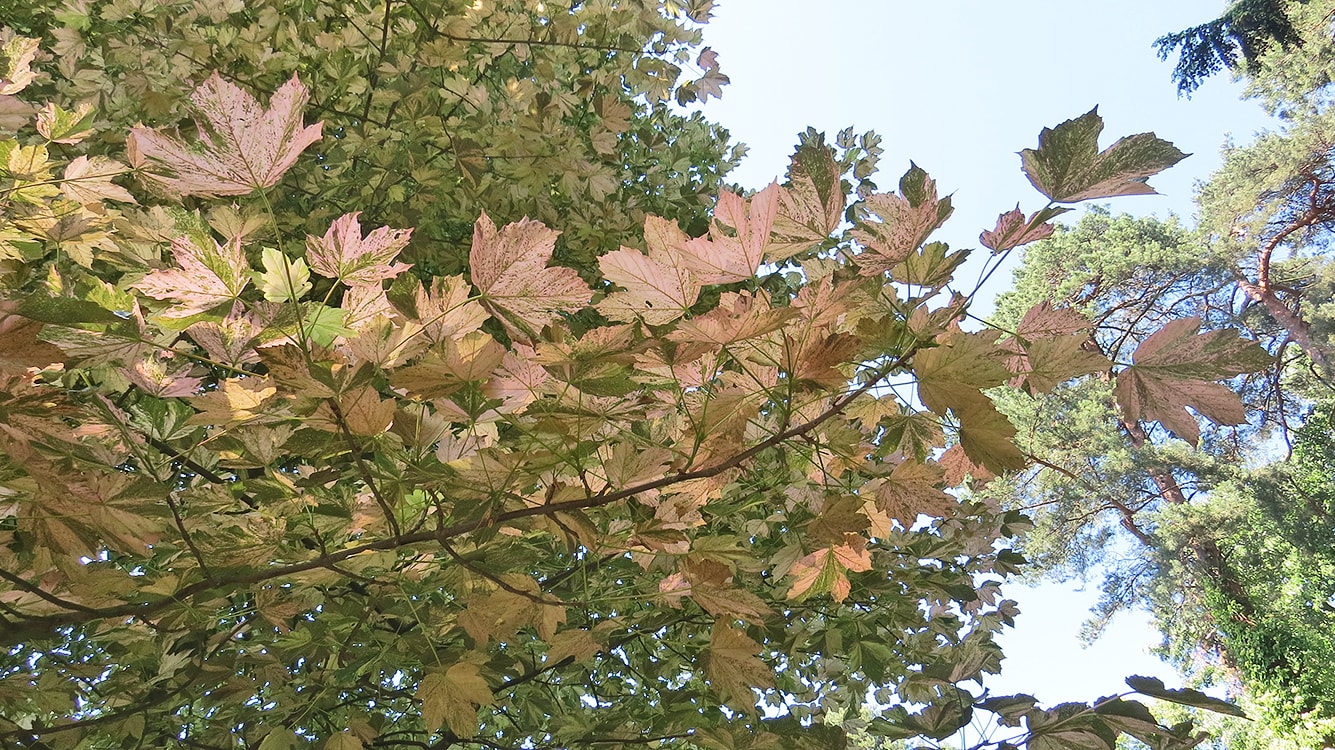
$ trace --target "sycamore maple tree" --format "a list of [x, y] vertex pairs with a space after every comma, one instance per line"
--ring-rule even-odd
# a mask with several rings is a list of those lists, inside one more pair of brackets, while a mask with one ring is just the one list
[[[348, 211], [313, 233], [277, 211], [270, 192], [324, 134], [301, 113], [310, 93], [295, 76], [267, 99], [215, 75], [194, 91], [196, 136], [134, 127], [122, 158], [77, 155], [91, 115], [44, 104], [0, 148], [4, 281], [0, 333], [0, 741], [30, 747], [487, 747], [837, 747], [848, 730], [940, 741], [986, 710], [1014, 731], [986, 747], [1111, 748], [1121, 733], [1167, 749], [1199, 743], [1190, 723], [1166, 727], [1126, 695], [1044, 710], [1029, 696], [986, 697], [979, 685], [1002, 659], [994, 637], [1017, 613], [999, 585], [1023, 560], [1005, 545], [1027, 519], [946, 490], [1026, 466], [1012, 427], [985, 392], [1010, 380], [1036, 392], [1093, 372], [1115, 377], [1124, 408], [1188, 433], [1188, 411], [1226, 423], [1245, 417], [1215, 380], [1249, 365], [1246, 343], [1179, 325], [1147, 339], [1133, 362], [1114, 363], [1087, 344], [1089, 322], [1071, 311], [1040, 304], [1012, 331], [962, 329], [970, 298], [945, 291], [968, 252], [930, 240], [952, 209], [925, 171], [912, 166], [893, 193], [850, 194], [860, 154], [808, 134], [784, 180], [749, 196], [722, 192], [703, 234], [649, 215], [636, 244], [596, 255], [596, 279], [554, 262], [558, 233], [537, 221], [476, 218], [463, 274], [431, 273], [398, 260], [413, 231]], [[1031, 217], [1008, 211], [980, 238], [997, 262], [1011, 248], [1046, 235], [1061, 203], [1148, 191], [1143, 180], [1183, 155], [1148, 133], [1098, 149], [1101, 122], [1093, 112], [1048, 130], [1022, 156], [1032, 183], [1052, 201]], [[36, 42], [10, 35], [0, 80], [5, 96], [24, 93]], [[1132, 677], [1132, 691], [1218, 710], [1233, 708], [1200, 694]]]

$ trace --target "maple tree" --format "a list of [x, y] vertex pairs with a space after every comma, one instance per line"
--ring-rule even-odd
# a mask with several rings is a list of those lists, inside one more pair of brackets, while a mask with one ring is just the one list
[[[23, 746], [360, 747], [833, 747], [851, 727], [883, 737], [947, 738], [983, 710], [1016, 731], [988, 746], [1111, 748], [1121, 733], [1170, 749], [1200, 743], [1190, 723], [1164, 726], [1128, 694], [1043, 710], [1031, 697], [975, 694], [1002, 657], [993, 637], [1017, 614], [998, 587], [1023, 562], [1005, 543], [1029, 524], [1023, 515], [948, 490], [1026, 466], [1012, 427], [985, 392], [1012, 380], [1037, 393], [1090, 373], [1114, 370], [1133, 405], [1148, 391], [1229, 421], [1237, 411], [1206, 381], [1248, 368], [1254, 357], [1237, 339], [1170, 328], [1129, 363], [1075, 345], [1092, 322], [1040, 303], [1012, 330], [963, 330], [970, 299], [945, 290], [968, 252], [930, 239], [952, 211], [926, 172], [912, 165], [894, 192], [850, 196], [860, 157], [808, 133], [785, 180], [749, 196], [720, 193], [706, 227], [645, 215], [642, 233], [580, 271], [559, 262], [557, 231], [534, 219], [477, 217], [458, 273], [400, 263], [416, 228], [383, 224], [347, 205], [325, 220], [291, 213], [284, 186], [319, 174], [328, 125], [307, 125], [300, 104], [312, 95], [298, 75], [265, 95], [210, 75], [192, 96], [199, 135], [185, 140], [146, 125], [131, 130], [124, 157], [74, 155], [105, 144], [53, 103], [1, 142], [5, 287], [0, 309], [0, 643], [0, 739]], [[1008, 211], [984, 237], [998, 263], [1006, 250], [1045, 234], [1061, 203], [1147, 191], [1143, 180], [1183, 156], [1149, 133], [1097, 149], [1101, 122], [1093, 112], [1044, 131], [1023, 162], [1033, 184], [1052, 201], [1026, 221]], [[33, 43], [13, 35], [2, 73], [9, 96], [28, 93]], [[1130, 691], [1230, 713], [1232, 705], [1133, 676]], [[1171, 408], [1146, 413], [1179, 428]]]
[[[274, 216], [243, 216], [263, 233], [276, 216], [283, 232], [321, 235], [337, 217], [357, 211], [369, 225], [415, 228], [414, 238], [403, 254], [418, 267], [456, 275], [467, 266], [473, 222], [483, 209], [501, 226], [527, 216], [561, 232], [557, 252], [565, 263], [593, 276], [595, 257], [637, 237], [647, 214], [667, 217], [702, 232], [724, 175], [742, 154], [719, 126], [667, 105], [717, 96], [727, 79], [714, 52], [700, 45], [700, 26], [710, 15], [710, 2], [579, 2], [571, 0], [419, 0], [370, 4], [353, 0], [173, 0], [146, 5], [132, 0], [97, 0], [73, 4], [40, 0], [8, 8], [3, 21], [26, 37], [42, 38], [52, 75], [40, 75], [30, 83], [33, 101], [49, 102], [65, 127], [76, 127], [95, 108], [98, 127], [79, 142], [83, 154], [124, 159], [129, 131], [149, 148], [144, 157], [195, 140], [193, 85], [238, 86], [251, 94], [280, 92], [295, 71], [308, 88], [308, 110], [325, 128], [310, 157], [291, 166], [280, 188], [266, 192]], [[222, 179], [243, 192], [253, 175], [201, 172], [186, 159], [177, 175], [165, 170], [156, 184], [166, 190]], [[245, 155], [261, 133], [243, 125], [232, 145]], [[159, 136], [131, 128], [141, 123], [166, 127]], [[254, 106], [229, 96], [231, 107]]]

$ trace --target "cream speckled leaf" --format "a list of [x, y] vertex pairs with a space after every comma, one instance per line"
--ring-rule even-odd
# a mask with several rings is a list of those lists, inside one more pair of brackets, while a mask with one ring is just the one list
[[251, 271], [239, 242], [230, 242], [223, 246], [209, 239], [209, 247], [202, 248], [189, 238], [179, 237], [171, 242], [172, 254], [179, 268], [154, 270], [132, 285], [150, 296], [159, 299], [174, 300], [178, 303], [163, 313], [166, 317], [181, 318], [207, 311], [222, 304], [236, 300], [251, 280]]
[[1117, 374], [1116, 398], [1128, 420], [1155, 419], [1180, 437], [1194, 444], [1200, 439], [1199, 425], [1185, 408], [1189, 407], [1218, 424], [1231, 425], [1246, 422], [1246, 410], [1240, 398], [1228, 389], [1212, 381], [1262, 369], [1274, 360], [1255, 342], [1240, 338], [1236, 330], [1228, 329], [1198, 333], [1201, 322], [1197, 316], [1173, 321], [1141, 343], [1133, 355], [1133, 364]]
[[132, 166], [145, 169], [140, 173], [173, 196], [199, 195], [204, 196], [244, 195], [276, 184], [304, 149], [321, 138], [321, 123], [303, 127], [302, 112], [310, 93], [295, 75], [274, 93], [267, 108], [262, 106], [255, 97], [214, 73], [192, 93], [191, 100], [200, 117], [197, 146], [140, 125], [132, 129], [126, 144]]
[[1024, 171], [1036, 188], [1055, 202], [1066, 203], [1126, 195], [1157, 194], [1145, 181], [1150, 177], [1174, 165], [1188, 155], [1151, 133], [1144, 133], [1120, 139], [1102, 151], [1098, 151], [1098, 137], [1104, 126], [1096, 108], [1086, 114], [1042, 131], [1039, 137], [1039, 148], [1021, 150]]
[[307, 259], [312, 270], [323, 276], [336, 279], [350, 286], [378, 284], [382, 281], [393, 278], [411, 267], [394, 260], [411, 238], [411, 229], [395, 230], [388, 227], [379, 227], [363, 237], [358, 218], [361, 212], [353, 212], [337, 218], [322, 237], [307, 236]]
[[538, 222], [526, 219], [507, 225], [499, 230], [484, 212], [476, 222], [469, 258], [471, 280], [481, 293], [482, 304], [513, 333], [528, 338], [563, 315], [577, 312], [589, 303], [593, 292], [572, 268], [549, 266], [558, 233]]

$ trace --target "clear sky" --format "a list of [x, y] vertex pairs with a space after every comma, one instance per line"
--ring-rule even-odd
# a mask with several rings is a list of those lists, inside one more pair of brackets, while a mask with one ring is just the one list
[[[846, 126], [876, 131], [884, 137], [879, 185], [893, 187], [911, 159], [936, 178], [941, 193], [954, 193], [955, 215], [938, 236], [953, 246], [977, 247], [977, 233], [994, 225], [997, 214], [1017, 204], [1032, 212], [1046, 203], [1021, 174], [1018, 150], [1036, 146], [1038, 131], [1098, 107], [1106, 123], [1103, 147], [1120, 136], [1152, 131], [1194, 155], [1150, 183], [1164, 195], [1110, 200], [1114, 212], [1176, 214], [1191, 222], [1194, 185], [1215, 170], [1226, 137], [1243, 144], [1268, 122], [1257, 103], [1239, 101], [1240, 87], [1219, 75], [1189, 99], [1179, 99], [1170, 78], [1171, 62], [1159, 61], [1151, 45], [1155, 37], [1215, 18], [1224, 7], [1222, 0], [928, 0], [718, 0], [706, 36], [732, 83], [702, 111], [751, 149], [733, 180], [755, 189], [782, 175], [799, 132], [811, 125], [831, 136]], [[1017, 628], [1002, 641], [1007, 654], [1003, 677], [990, 684], [994, 693], [1029, 692], [1045, 701], [1086, 700], [1124, 690], [1123, 677], [1136, 673], [1158, 676], [1171, 685], [1180, 682], [1171, 668], [1147, 654], [1158, 637], [1143, 614], [1123, 614], [1098, 644], [1083, 650], [1075, 636], [1097, 594], [1074, 583], [1007, 588], [1023, 610]], [[1009, 273], [998, 273], [994, 287], [984, 301], [1009, 284]]]

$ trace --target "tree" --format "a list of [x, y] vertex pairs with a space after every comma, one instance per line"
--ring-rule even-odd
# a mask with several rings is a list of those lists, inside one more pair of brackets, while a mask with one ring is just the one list
[[[1049, 394], [1008, 393], [1000, 398], [1003, 410], [1015, 420], [1040, 468], [986, 488], [989, 495], [1035, 509], [1037, 528], [1022, 545], [1040, 569], [1062, 576], [1101, 573], [1105, 595], [1088, 630], [1091, 637], [1122, 606], [1146, 606], [1165, 635], [1163, 651], [1196, 680], [1226, 679], [1243, 688], [1262, 721], [1228, 729], [1229, 747], [1328, 747], [1333, 689], [1318, 593], [1327, 583], [1324, 554], [1304, 545], [1305, 530], [1327, 527], [1317, 485], [1330, 480], [1315, 437], [1324, 427], [1300, 427], [1315, 405], [1328, 399], [1332, 342], [1329, 337], [1330, 125], [1328, 112], [1329, 10], [1314, 4], [1293, 4], [1283, 11], [1295, 39], [1247, 54], [1248, 91], [1286, 119], [1284, 129], [1225, 152], [1224, 165], [1200, 190], [1200, 225], [1190, 233], [1173, 220], [1135, 219], [1096, 212], [1028, 250], [1013, 291], [1000, 302], [997, 323], [1014, 326], [1029, 305], [1046, 298], [1071, 299], [1094, 323], [1090, 344], [1120, 362], [1134, 361], [1154, 341], [1154, 328], [1197, 317], [1209, 327], [1241, 326], [1277, 357], [1267, 374], [1234, 383], [1258, 414], [1247, 426], [1214, 428], [1194, 417], [1168, 430], [1145, 424], [1114, 402], [1112, 384], [1092, 380], [1064, 385]], [[1275, 460], [1274, 450], [1284, 440], [1294, 445], [1291, 458]], [[1194, 452], [1176, 438], [1193, 439], [1199, 430], [1201, 443]], [[1314, 482], [1302, 490], [1293, 475]]]
[[[1302, 46], [1304, 40], [1290, 17], [1291, 0], [1233, 0], [1221, 16], [1211, 21], [1160, 37], [1154, 42], [1161, 60], [1167, 60], [1176, 53], [1178, 59], [1172, 75], [1180, 93], [1191, 94], [1211, 76], [1221, 71], [1245, 67], [1250, 73], [1259, 69], [1261, 58], [1277, 46], [1283, 50]], [[1307, 0], [1297, 0], [1297, 4], [1308, 5]]]
[[[1218, 657], [1200, 644], [1218, 642], [1227, 658], [1226, 666], [1242, 679], [1261, 726], [1231, 728], [1231, 734], [1241, 735], [1236, 747], [1328, 747], [1335, 743], [1335, 641], [1332, 637], [1335, 615], [1334, 559], [1328, 541], [1333, 532], [1331, 475], [1335, 470], [1335, 452], [1331, 440], [1331, 404], [1324, 403], [1315, 408], [1296, 434], [1291, 457], [1254, 472], [1240, 472], [1212, 488], [1208, 503], [1173, 508], [1161, 516], [1164, 568], [1197, 587], [1210, 617], [1193, 618], [1181, 613], [1167, 622], [1168, 645], [1177, 660], [1197, 672], [1207, 672]], [[1219, 580], [1195, 576], [1178, 568], [1179, 548], [1201, 538], [1217, 538], [1244, 598], [1219, 589]]]
[[[1261, 419], [1238, 428], [1203, 429], [1196, 451], [1173, 437], [1191, 438], [1195, 418], [1170, 431], [1139, 421], [1114, 401], [1114, 384], [1096, 379], [1065, 384], [1047, 394], [1005, 393], [998, 398], [1003, 411], [1017, 423], [1023, 451], [1036, 457], [1036, 469], [987, 486], [985, 495], [1032, 510], [1036, 526], [1021, 547], [1036, 565], [1030, 570], [1064, 577], [1100, 574], [1105, 592], [1088, 634], [1093, 638], [1112, 615], [1124, 607], [1147, 606], [1165, 635], [1165, 654], [1200, 680], [1218, 679], [1218, 665], [1239, 678], [1266, 721], [1242, 732], [1258, 748], [1275, 738], [1307, 737], [1295, 747], [1315, 747], [1328, 740], [1330, 691], [1320, 609], [1313, 592], [1327, 585], [1324, 556], [1300, 540], [1320, 531], [1326, 516], [1317, 486], [1329, 480], [1328, 468], [1314, 450], [1324, 426], [1299, 429], [1293, 459], [1256, 470], [1245, 467], [1267, 463], [1256, 448], [1267, 444], [1271, 424], [1288, 429], [1304, 422], [1310, 401], [1325, 390], [1295, 366], [1308, 358], [1300, 353], [1297, 361], [1237, 384]], [[997, 324], [1012, 327], [1028, 307], [1047, 298], [1068, 299], [1094, 323], [1089, 344], [1119, 362], [1133, 361], [1152, 345], [1156, 329], [1187, 319], [1200, 319], [1215, 327], [1243, 325], [1270, 350], [1281, 354], [1294, 338], [1295, 321], [1253, 304], [1232, 245], [1209, 245], [1171, 220], [1141, 219], [1092, 211], [1079, 224], [1030, 247], [1011, 291], [998, 300]], [[1296, 485], [1281, 477], [1306, 476], [1308, 489], [1280, 491]]]
[[[961, 330], [969, 300], [941, 295], [967, 253], [929, 239], [952, 211], [924, 170], [911, 166], [894, 193], [870, 193], [849, 205], [850, 174], [866, 173], [864, 154], [808, 134], [785, 180], [749, 196], [720, 192], [705, 231], [692, 237], [674, 220], [648, 215], [634, 245], [592, 254], [584, 271], [555, 262], [557, 232], [536, 220], [476, 217], [460, 274], [400, 262], [413, 230], [349, 210], [313, 230], [288, 180], [320, 182], [328, 135], [302, 113], [312, 91], [294, 75], [265, 98], [215, 73], [191, 94], [197, 137], [138, 124], [128, 132], [126, 166], [100, 150], [112, 139], [85, 132], [88, 113], [33, 99], [38, 115], [1, 144], [7, 261], [0, 325], [0, 484], [6, 497], [0, 534], [0, 738], [23, 747], [326, 747], [837, 747], [873, 691], [890, 710], [855, 726], [879, 736], [945, 738], [984, 709], [1036, 744], [1110, 746], [1121, 733], [1173, 749], [1198, 743], [1190, 724], [1163, 726], [1127, 695], [1042, 710], [1027, 695], [983, 698], [969, 689], [1001, 661], [993, 636], [1016, 614], [997, 586], [1021, 561], [1001, 544], [1026, 522], [1022, 515], [953, 496], [946, 488], [1025, 465], [1010, 425], [983, 392], [1015, 376], [1037, 393], [1111, 364], [1079, 346], [1088, 322], [1039, 304], [1012, 333]], [[1097, 149], [1101, 122], [1093, 112], [1044, 131], [1024, 168], [1052, 204], [1031, 217], [1008, 211], [981, 239], [996, 255], [1045, 235], [1060, 203], [1150, 191], [1144, 181], [1183, 155], [1150, 133]], [[1213, 379], [1252, 367], [1252, 347], [1233, 340], [1202, 355], [1199, 336], [1179, 328], [1158, 333], [1176, 343], [1116, 373], [1129, 405], [1168, 421]], [[26, 94], [38, 40], [7, 37], [0, 94]], [[1229, 712], [1231, 705], [1134, 677], [1132, 691]], [[1183, 391], [1157, 407], [1136, 395], [1145, 388]], [[923, 407], [896, 389], [913, 384]]]
[[[296, 72], [309, 87], [311, 112], [325, 124], [316, 159], [301, 161], [269, 200], [285, 231], [319, 234], [338, 216], [358, 210], [366, 223], [416, 228], [405, 255], [419, 267], [459, 274], [466, 263], [473, 221], [482, 209], [503, 224], [528, 216], [561, 231], [558, 256], [593, 275], [593, 257], [631, 241], [649, 213], [670, 218], [697, 233], [706, 229], [711, 199], [742, 151], [728, 146], [726, 131], [698, 116], [673, 113], [664, 101], [688, 102], [716, 94], [726, 81], [711, 50], [699, 48], [699, 24], [708, 18], [710, 3], [493, 1], [363, 2], [356, 0], [263, 0], [243, 3], [176, 0], [144, 6], [107, 0], [75, 6], [52, 2], [23, 3], [5, 21], [54, 52], [52, 72], [35, 80], [33, 94], [73, 112], [91, 106], [101, 125], [85, 142], [89, 156], [119, 154], [128, 128], [139, 122], [190, 127], [190, 88], [216, 72], [254, 92], [272, 92]], [[268, 219], [248, 216], [242, 219], [261, 225]]]

